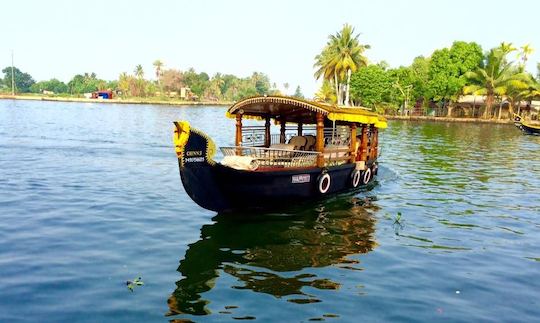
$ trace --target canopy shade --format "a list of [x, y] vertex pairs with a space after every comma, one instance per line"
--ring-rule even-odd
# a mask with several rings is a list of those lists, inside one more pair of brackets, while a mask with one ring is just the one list
[[378, 128], [387, 128], [387, 123], [385, 118], [363, 108], [355, 107], [344, 107], [288, 97], [276, 96], [259, 96], [245, 99], [238, 102], [231, 106], [226, 113], [228, 117], [234, 118], [236, 114], [240, 113], [247, 118], [262, 119], [269, 117], [279, 121], [308, 124], [316, 124], [316, 114], [321, 113], [329, 120], [338, 122], [351, 123], [373, 124]]

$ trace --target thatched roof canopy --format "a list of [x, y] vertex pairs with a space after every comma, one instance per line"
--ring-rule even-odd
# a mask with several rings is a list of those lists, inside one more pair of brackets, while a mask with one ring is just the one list
[[326, 119], [340, 123], [350, 123], [373, 124], [379, 128], [386, 128], [387, 124], [385, 118], [364, 108], [358, 107], [346, 107], [288, 97], [278, 96], [259, 96], [245, 99], [238, 102], [231, 106], [227, 112], [227, 116], [232, 117], [239, 113], [244, 117], [258, 119], [262, 119], [269, 117], [278, 121], [282, 121], [295, 123], [312, 124], [316, 124], [316, 114], [321, 113]]

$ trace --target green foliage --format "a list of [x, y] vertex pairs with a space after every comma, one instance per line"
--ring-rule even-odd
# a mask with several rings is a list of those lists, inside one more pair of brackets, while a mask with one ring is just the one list
[[53, 79], [46, 81], [41, 81], [33, 84], [30, 89], [32, 93], [43, 93], [43, 91], [50, 91], [56, 93], [54, 94], [67, 93], [69, 92], [69, 88], [65, 83], [53, 78]]
[[117, 80], [114, 80], [106, 82], [104, 89], [113, 90], [117, 90], [118, 88], [118, 82]]
[[68, 83], [69, 91], [71, 94], [75, 94], [80, 95], [80, 94], [89, 93], [102, 89], [106, 86], [107, 82], [103, 80], [97, 78], [96, 73], [84, 73], [84, 75], [78, 74], [73, 77]]
[[[506, 97], [510, 104], [509, 109], [510, 114], [513, 114], [514, 107], [519, 106], [521, 101], [530, 98], [535, 95], [534, 94], [535, 81], [531, 74], [529, 80], [525, 79], [515, 78], [508, 82], [506, 88]], [[519, 66], [517, 70], [522, 70]], [[517, 74], [520, 72], [516, 72], [516, 76]]]
[[194, 69], [190, 68], [189, 70], [183, 73], [184, 82], [186, 86], [190, 88], [193, 93], [199, 97], [203, 97], [203, 93], [208, 85], [209, 78], [208, 74], [203, 72], [201, 73], [196, 73]]
[[[35, 82], [30, 74], [20, 71], [17, 67], [13, 67], [13, 72], [15, 88], [15, 92], [22, 93], [26, 93], [30, 92], [32, 86]], [[11, 89], [12, 81], [12, 67], [10, 66], [3, 69], [2, 71], [4, 74], [4, 79], [3, 81], [5, 88]]]
[[352, 74], [350, 87], [351, 95], [354, 101], [363, 106], [372, 107], [377, 103], [384, 102], [388, 102], [390, 96], [390, 92], [392, 88], [392, 81], [388, 72], [378, 65], [369, 65], [368, 67], [360, 69], [355, 73]]
[[254, 72], [251, 77], [255, 87], [257, 94], [260, 95], [268, 94], [268, 93], [270, 86], [269, 78], [265, 75], [262, 73]]
[[500, 47], [491, 49], [486, 55], [482, 65], [473, 71], [469, 71], [465, 75], [469, 84], [463, 87], [463, 93], [470, 93], [484, 95], [486, 96], [486, 104], [487, 108], [484, 114], [484, 118], [488, 118], [496, 96], [501, 97], [509, 93], [509, 88], [513, 88], [518, 91], [524, 88], [518, 83], [523, 82], [530, 82], [530, 76], [525, 73], [520, 73], [507, 59], [507, 55], [510, 51], [503, 42]]
[[128, 289], [132, 292], [135, 290], [133, 289], [139, 286], [143, 286], [144, 284], [141, 277], [134, 278], [136, 279], [126, 281], [126, 285]]
[[205, 72], [197, 73], [192, 67], [184, 72], [177, 70], [170, 69], [161, 71], [160, 83], [166, 93], [174, 91], [179, 92], [181, 88], [188, 87], [195, 96], [201, 99], [214, 100], [225, 100], [229, 101], [238, 100], [246, 97], [260, 95], [270, 94], [270, 82], [268, 76], [259, 72], [254, 72], [250, 77], [244, 78], [239, 78], [233, 75], [217, 73], [211, 78]]
[[155, 67], [155, 75], [158, 83], [160, 82], [160, 78], [162, 74], [162, 69], [164, 65], [164, 63], [160, 60], [158, 59], [153, 62], [153, 66]]
[[414, 58], [412, 65], [410, 66], [411, 74], [410, 79], [410, 83], [412, 86], [412, 98], [415, 100], [420, 99], [425, 97], [428, 88], [427, 86], [429, 78], [429, 72], [430, 60], [421, 56]]
[[354, 28], [346, 23], [341, 30], [334, 35], [330, 35], [327, 43], [320, 54], [315, 57], [315, 65], [316, 71], [314, 75], [316, 79], [322, 78], [333, 83], [336, 89], [337, 97], [337, 103], [349, 105], [349, 97], [350, 91], [349, 87], [351, 74], [361, 67], [367, 65], [367, 58], [362, 54], [371, 47], [368, 45], [361, 45], [358, 39], [360, 34], [354, 34]]
[[239, 100], [248, 97], [256, 96], [258, 94], [256, 89], [252, 87], [247, 87], [243, 86], [243, 87], [239, 89], [237, 93], [233, 97], [232, 96], [233, 100]]
[[428, 71], [428, 81], [426, 91], [428, 97], [432, 98], [436, 101], [444, 101], [455, 100], [461, 93], [462, 89], [466, 82], [464, 75], [467, 71], [470, 71], [482, 65], [483, 54], [480, 45], [472, 42], [455, 41], [450, 49], [445, 48], [440, 50], [436, 50], [432, 55]]
[[318, 92], [315, 94], [315, 98], [317, 101], [331, 103], [336, 103], [336, 96], [335, 91], [330, 82], [326, 80], [324, 80], [322, 85]]
[[293, 96], [300, 99], [304, 99], [304, 95], [302, 94], [300, 86], [297, 86], [297, 87]]
[[401, 106], [411, 101], [414, 97], [415, 76], [411, 67], [405, 67], [401, 66], [398, 68], [389, 70], [388, 72], [391, 82], [391, 90], [389, 90], [389, 100], [385, 101], [392, 104], [396, 106]]
[[218, 73], [214, 78], [219, 80], [219, 86], [222, 94], [224, 98], [229, 99], [231, 99], [230, 95], [231, 93], [236, 87], [239, 79], [236, 76], [228, 74], [222, 75]]
[[245, 78], [241, 78], [231, 75], [224, 75], [222, 79], [223, 83], [221, 84], [222, 94], [223, 98], [227, 100], [239, 100], [246, 97], [269, 94], [270, 84], [268, 76], [259, 72], [254, 72], [251, 77]]
[[143, 66], [139, 64], [135, 67], [134, 72], [135, 76], [140, 79], [142, 79], [144, 76], [144, 71], [142, 67]]
[[218, 73], [209, 81], [209, 85], [207, 86], [205, 91], [204, 93], [204, 97], [210, 100], [221, 100], [223, 97], [221, 90], [221, 85], [223, 81], [220, 74]]
[[121, 91], [121, 95], [124, 96], [128, 95], [130, 80], [132, 77], [128, 75], [128, 74], [124, 72], [119, 75], [118, 83], [118, 87], [117, 88]]

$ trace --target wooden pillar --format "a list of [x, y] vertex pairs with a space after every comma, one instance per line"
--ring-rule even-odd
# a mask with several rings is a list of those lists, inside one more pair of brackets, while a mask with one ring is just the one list
[[364, 124], [362, 126], [361, 135], [360, 154], [360, 161], [367, 161], [368, 157], [368, 134], [367, 136], [368, 125]]
[[235, 142], [235, 146], [240, 146], [242, 142], [242, 114], [238, 113], [236, 115], [236, 131]]
[[302, 123], [298, 123], [298, 134], [296, 135], [301, 136], [302, 136], [303, 128], [303, 127]]
[[374, 125], [370, 125], [369, 145], [368, 148], [368, 160], [369, 160], [373, 159], [374, 153], [375, 136], [374, 129], [375, 129]]
[[356, 123], [352, 123], [350, 127], [350, 134], [351, 138], [350, 143], [350, 162], [353, 163], [355, 162], [356, 158], [356, 153], [357, 155], [356, 148], [357, 141], [356, 138], [356, 131], [357, 127]]
[[286, 142], [285, 129], [286, 131], [286, 124], [285, 120], [283, 120], [281, 121], [280, 136], [280, 143], [282, 143], [282, 144]]
[[270, 147], [271, 143], [270, 123], [270, 118], [268, 115], [265, 120], [265, 146], [266, 148]]
[[372, 127], [372, 140], [371, 155], [371, 159], [375, 160], [378, 156], [378, 129], [377, 129], [374, 124]]
[[320, 153], [319, 154], [317, 158], [317, 167], [323, 168], [324, 164], [324, 157], [323, 153], [324, 149], [324, 117], [322, 113], [317, 113], [316, 118], [317, 123], [316, 126], [316, 141], [315, 150]]

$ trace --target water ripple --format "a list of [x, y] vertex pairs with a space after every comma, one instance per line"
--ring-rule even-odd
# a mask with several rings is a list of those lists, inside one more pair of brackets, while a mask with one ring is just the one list
[[[366, 191], [330, 197], [317, 203], [301, 203], [271, 214], [218, 215], [195, 206], [181, 187], [171, 140], [171, 120], [186, 119], [213, 137], [219, 145], [230, 145], [234, 134], [234, 121], [223, 118], [223, 107], [169, 107], [12, 101], [1, 100], [0, 113], [0, 322], [44, 321], [119, 322], [170, 320], [176, 322], [230, 320], [297, 321], [341, 319], [345, 321], [431, 321], [443, 319], [454, 321], [535, 321], [540, 315], [537, 296], [540, 289], [540, 235], [540, 137], [524, 136], [512, 126], [500, 125], [392, 122], [381, 138], [383, 155], [377, 184]], [[141, 276], [146, 284], [130, 292], [124, 282]]]

